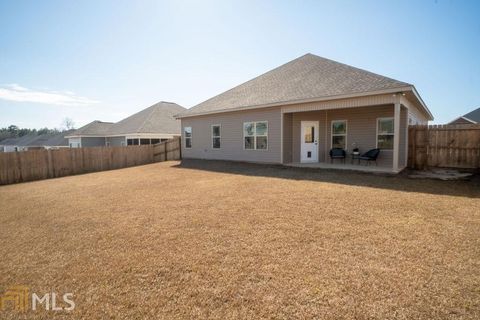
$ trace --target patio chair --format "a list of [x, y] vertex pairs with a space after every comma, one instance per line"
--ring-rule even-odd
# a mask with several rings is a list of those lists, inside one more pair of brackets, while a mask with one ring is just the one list
[[366, 161], [366, 165], [369, 165], [371, 161], [374, 161], [377, 166], [377, 159], [379, 155], [380, 151], [380, 149], [376, 148], [377, 149], [372, 149], [366, 152], [359, 157], [359, 162], [362, 160]]
[[332, 148], [329, 153], [331, 161], [332, 164], [333, 162], [333, 160], [336, 159], [342, 159], [345, 164], [346, 154], [345, 150], [344, 150], [340, 148]]

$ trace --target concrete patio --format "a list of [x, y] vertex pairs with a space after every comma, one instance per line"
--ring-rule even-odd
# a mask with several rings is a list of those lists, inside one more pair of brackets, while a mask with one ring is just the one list
[[326, 162], [303, 163], [297, 162], [285, 164], [285, 166], [307, 168], [329, 169], [340, 170], [346, 170], [366, 172], [379, 173], [383, 173], [394, 174], [399, 172], [393, 171], [392, 167], [389, 167], [372, 164], [366, 165], [368, 164], [361, 163], [363, 164], [353, 163], [346, 161], [346, 163], [340, 162], [336, 162], [332, 163]]

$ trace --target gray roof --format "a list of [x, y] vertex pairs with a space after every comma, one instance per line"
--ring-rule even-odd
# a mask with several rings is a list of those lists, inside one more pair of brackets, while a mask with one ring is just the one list
[[66, 135], [67, 136], [104, 136], [113, 125], [113, 123], [111, 122], [104, 122], [96, 120]]
[[298, 58], [227, 91], [201, 103], [191, 108], [180, 116], [213, 112], [226, 110], [296, 101], [370, 92], [412, 86], [411, 84], [396, 80], [331, 60], [311, 54], [307, 54]]
[[180, 133], [180, 121], [175, 118], [176, 115], [187, 110], [176, 103], [161, 101], [116, 123], [107, 122], [103, 122], [96, 120], [65, 136], [104, 136], [121, 135], [141, 133], [166, 134], [171, 134]]
[[47, 134], [38, 136], [37, 139], [31, 141], [26, 145], [29, 146], [67, 146], [69, 145], [68, 141], [69, 140], [64, 137], [65, 136], [73, 132], [73, 130], [70, 130], [70, 131], [53, 134]]
[[463, 117], [467, 119], [471, 120], [477, 123], [480, 123], [480, 107], [462, 116]]
[[35, 140], [38, 136], [36, 135], [26, 135], [24, 136], [15, 138], [11, 138], [5, 139], [0, 142], [0, 144], [4, 145], [17, 146], [25, 146], [31, 141]]
[[116, 123], [109, 128], [108, 135], [132, 134], [139, 133], [161, 133], [165, 134], [180, 133], [180, 121], [176, 120], [175, 115], [185, 111], [186, 109], [175, 103], [162, 101]]
[[68, 146], [68, 140], [63, 137], [68, 134], [72, 131], [68, 131], [66, 132], [54, 133], [38, 135], [26, 135], [21, 137], [15, 138], [11, 138], [0, 141], [0, 145], [23, 146]]

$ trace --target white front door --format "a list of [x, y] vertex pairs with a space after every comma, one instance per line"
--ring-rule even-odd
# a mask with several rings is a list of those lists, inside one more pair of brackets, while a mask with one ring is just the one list
[[319, 128], [319, 121], [301, 121], [301, 151], [300, 162], [318, 162], [318, 150]]

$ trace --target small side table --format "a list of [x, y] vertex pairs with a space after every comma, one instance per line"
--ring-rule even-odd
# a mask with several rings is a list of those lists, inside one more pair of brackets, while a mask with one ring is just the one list
[[359, 160], [358, 161], [358, 164], [360, 164], [360, 160], [361, 154], [359, 153], [351, 153], [351, 164], [353, 164], [355, 159]]

